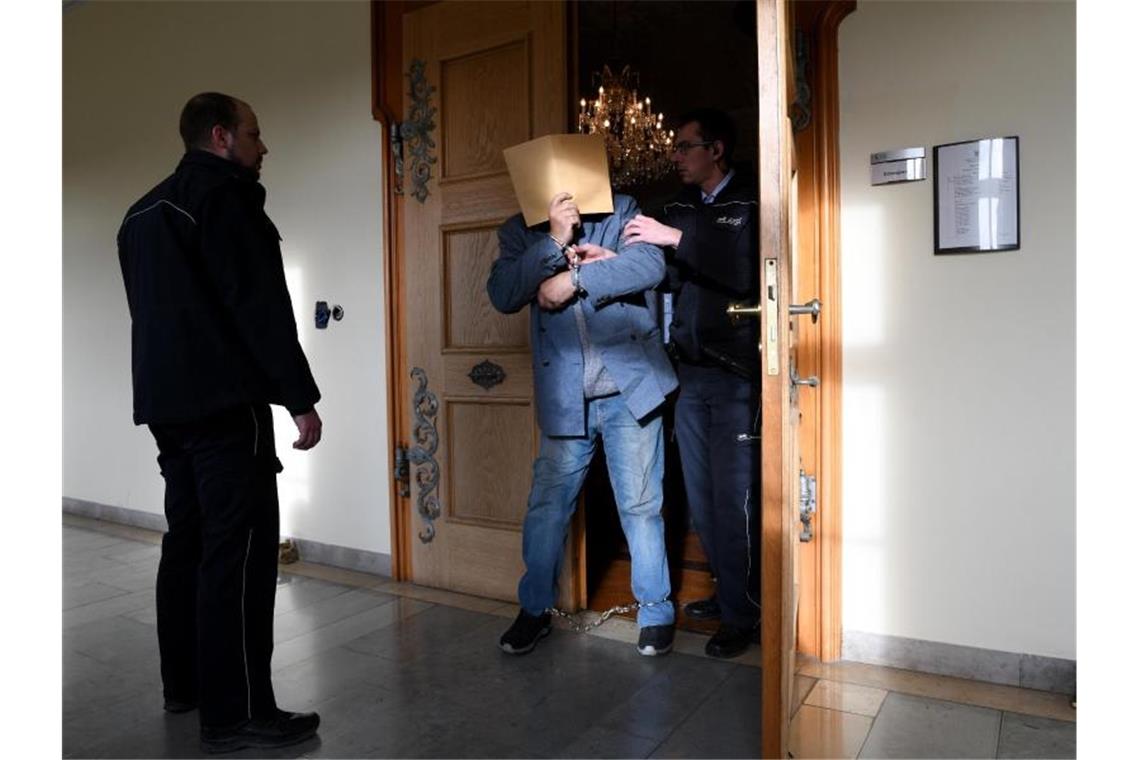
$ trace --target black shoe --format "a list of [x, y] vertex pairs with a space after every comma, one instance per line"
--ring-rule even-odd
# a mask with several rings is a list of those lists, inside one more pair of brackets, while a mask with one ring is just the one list
[[275, 748], [293, 745], [307, 740], [315, 736], [320, 722], [319, 716], [315, 713], [297, 713], [278, 710], [276, 717], [265, 719], [256, 719], [247, 721], [234, 728], [224, 729], [201, 728], [200, 741], [202, 750], [210, 754], [236, 751], [245, 748]]
[[674, 629], [673, 624], [642, 627], [640, 631], [637, 647], [639, 653], [646, 656], [660, 656], [668, 653], [672, 648], [674, 637]]
[[716, 658], [732, 658], [738, 656], [746, 651], [753, 637], [754, 629], [738, 627], [722, 622], [715, 633], [706, 644], [705, 651], [708, 656]]
[[164, 699], [164, 710], [169, 713], [178, 714], [189, 712], [195, 710], [198, 705], [194, 702], [169, 698]]
[[709, 598], [690, 602], [684, 605], [683, 610], [685, 615], [690, 618], [696, 620], [702, 620], [719, 619], [721, 615], [720, 606], [715, 596]]
[[538, 616], [532, 615], [521, 609], [513, 624], [501, 637], [499, 643], [500, 649], [508, 654], [521, 655], [532, 651], [540, 639], [548, 635], [551, 631], [551, 615], [547, 611]]

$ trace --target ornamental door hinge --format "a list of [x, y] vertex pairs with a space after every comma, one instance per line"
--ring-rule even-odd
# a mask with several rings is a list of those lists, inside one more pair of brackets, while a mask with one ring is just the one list
[[800, 519], [803, 525], [800, 535], [800, 542], [810, 542], [814, 536], [813, 528], [811, 523], [812, 517], [817, 511], [817, 482], [816, 477], [807, 475], [802, 468], [799, 473], [800, 481]]
[[404, 181], [406, 176], [411, 178], [411, 196], [421, 203], [425, 202], [429, 193], [427, 185], [431, 177], [431, 165], [438, 161], [432, 153], [437, 146], [431, 136], [436, 124], [434, 120], [437, 110], [431, 103], [431, 96], [437, 89], [428, 83], [426, 73], [426, 61], [414, 59], [407, 74], [409, 83], [410, 113], [406, 120], [391, 123], [389, 137], [393, 163], [394, 185], [393, 192], [397, 195], [405, 195]]
[[394, 453], [393, 476], [398, 488], [398, 493], [400, 497], [410, 497], [410, 464], [408, 454], [408, 447], [404, 444], [398, 444]]

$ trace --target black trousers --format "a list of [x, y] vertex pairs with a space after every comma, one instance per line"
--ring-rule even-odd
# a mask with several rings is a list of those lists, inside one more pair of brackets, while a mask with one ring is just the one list
[[705, 367], [682, 363], [678, 367], [680, 390], [675, 409], [675, 428], [690, 516], [717, 581], [716, 591], [723, 622], [739, 627], [751, 627], [759, 622], [759, 514], [756, 506], [759, 500], [759, 442], [738, 442], [735, 437], [741, 433], [758, 434], [758, 384], [717, 367]]
[[165, 512], [169, 528], [163, 538], [157, 581], [157, 627], [165, 698], [198, 703], [202, 727], [227, 728], [251, 718], [271, 717], [277, 709], [270, 679], [280, 517], [275, 475], [282, 469], [276, 457], [272, 418], [268, 404], [239, 407], [192, 423], [149, 426], [159, 448], [158, 462], [165, 481]]

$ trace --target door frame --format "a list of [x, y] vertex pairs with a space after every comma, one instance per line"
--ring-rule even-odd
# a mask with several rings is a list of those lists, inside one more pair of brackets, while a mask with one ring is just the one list
[[384, 463], [389, 469], [391, 572], [394, 580], [405, 581], [411, 579], [411, 497], [402, 495], [394, 471], [394, 463], [397, 447], [410, 438], [409, 423], [402, 414], [397, 400], [405, 398], [408, 390], [406, 353], [404, 349], [404, 230], [403, 207], [392, 190], [397, 186], [391, 136], [403, 110], [402, 63], [402, 17], [407, 11], [429, 3], [400, 0], [371, 0], [370, 5], [371, 107], [373, 118], [382, 125], [381, 150], [382, 164], [385, 168], [382, 183], [382, 275], [384, 279], [385, 353], [387, 389], [388, 439], [391, 461]]
[[817, 475], [817, 511], [813, 522], [814, 540], [799, 545], [801, 567], [800, 610], [797, 620], [797, 652], [826, 661], [840, 660], [842, 648], [842, 331], [840, 249], [838, 33], [840, 23], [856, 9], [856, 0], [802, 0], [793, 3], [793, 45], [797, 31], [802, 31], [807, 45], [803, 61], [793, 52], [797, 72], [806, 64], [806, 126], [794, 133], [798, 191], [797, 241], [801, 276], [797, 284], [796, 303], [805, 303], [815, 297], [823, 302], [818, 325], [800, 324], [797, 346], [798, 374], [820, 377], [819, 388], [800, 388], [800, 404], [806, 435], [800, 435], [805, 472]]

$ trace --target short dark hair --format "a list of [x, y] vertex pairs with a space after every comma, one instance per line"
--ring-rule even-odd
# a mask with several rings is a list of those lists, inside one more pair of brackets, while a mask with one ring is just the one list
[[212, 129], [216, 125], [220, 125], [230, 133], [236, 131], [239, 121], [237, 101], [233, 96], [215, 92], [204, 92], [193, 96], [185, 105], [180, 115], [179, 129], [186, 151], [209, 146]]
[[721, 141], [724, 147], [724, 160], [731, 165], [733, 153], [736, 146], [737, 136], [735, 125], [730, 116], [723, 111], [713, 108], [697, 108], [686, 112], [679, 117], [678, 122], [679, 128], [689, 123], [696, 123], [699, 132], [703, 141]]

